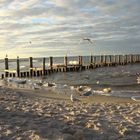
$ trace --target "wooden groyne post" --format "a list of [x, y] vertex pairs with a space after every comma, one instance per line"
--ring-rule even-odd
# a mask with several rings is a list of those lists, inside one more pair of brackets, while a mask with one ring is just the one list
[[137, 61], [140, 62], [140, 58], [139, 60], [140, 56], [138, 53], [137, 57]]
[[118, 64], [121, 64], [121, 55], [118, 55]]
[[93, 61], [93, 54], [92, 56], [91, 54], [90, 58], [89, 62], [90, 60], [89, 68], [93, 68], [95, 63]]
[[9, 73], [8, 71], [9, 69], [8, 58], [6, 56], [5, 61], [5, 77], [8, 77]]
[[103, 64], [106, 65], [107, 61], [107, 56], [105, 54], [103, 57]]
[[125, 66], [127, 63], [127, 58], [128, 60], [127, 55], [123, 55], [123, 57], [124, 61], [123, 59]]
[[93, 65], [93, 56], [91, 54], [90, 59], [90, 65]]
[[66, 55], [64, 58], [64, 64], [66, 68], [68, 64], [67, 57]]
[[96, 63], [96, 56], [94, 56], [94, 61], [93, 61], [95, 65]]
[[30, 75], [32, 78], [33, 74], [33, 58], [31, 57], [29, 58], [30, 68]]
[[136, 53], [136, 62], [138, 62], [138, 55]]
[[51, 57], [53, 56], [49, 57], [50, 68], [52, 71], [53, 67], [53, 57]]
[[99, 62], [102, 66], [103, 62], [103, 55], [100, 55], [100, 62]]
[[118, 64], [117, 63], [117, 55], [114, 55], [113, 60], [114, 65]]
[[17, 55], [17, 71], [16, 69], [17, 73], [17, 77], [20, 77], [20, 66], [19, 57]]
[[125, 62], [127, 65], [128, 61], [128, 55], [125, 55]]
[[133, 63], [133, 56], [134, 55], [130, 54], [130, 63]]
[[[6, 57], [4, 60], [5, 64], [5, 70], [4, 74], [1, 75], [1, 78], [8, 77], [15, 77], [15, 76], [19, 77], [40, 76], [49, 74], [57, 71], [61, 71], [65, 72], [70, 71], [76, 71], [88, 69], [93, 68], [97, 68], [103, 66], [112, 66], [128, 64], [128, 63], [133, 64], [139, 62], [140, 62], [140, 55], [136, 54], [131, 54], [127, 55], [113, 55], [115, 56], [109, 55], [100, 55], [99, 57], [99, 61], [97, 56], [90, 56], [88, 62], [90, 64], [83, 63], [83, 57], [81, 56], [77, 56], [77, 60], [78, 59], [76, 62], [78, 61], [78, 64], [68, 64], [68, 58], [66, 55], [64, 58], [64, 63], [59, 65], [56, 65], [54, 68], [53, 61], [53, 57], [49, 57], [49, 68], [46, 68], [45, 62], [46, 60], [46, 58], [40, 58], [43, 60], [40, 62], [44, 64], [40, 67], [39, 68], [33, 67], [33, 58], [31, 57], [29, 57], [29, 70], [21, 71], [20, 68], [20, 59], [18, 56], [15, 62], [15, 60], [13, 61], [17, 64], [15, 69], [14, 70], [10, 70], [9, 65], [10, 60]], [[97, 63], [96, 61], [97, 58]]]
[[64, 58], [64, 64], [65, 68], [62, 70], [66, 72], [67, 70], [68, 63], [67, 54]]
[[82, 56], [79, 56], [78, 59], [79, 66], [82, 66]]
[[113, 56], [109, 55], [109, 63], [113, 62], [112, 61], [112, 57]]
[[43, 75], [46, 75], [46, 71], [45, 60], [47, 59], [43, 58]]

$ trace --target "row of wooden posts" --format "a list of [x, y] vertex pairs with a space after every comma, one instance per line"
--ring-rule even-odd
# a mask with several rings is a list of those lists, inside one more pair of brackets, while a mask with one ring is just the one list
[[[42, 68], [34, 68], [33, 63], [33, 57], [30, 57], [29, 60], [29, 70], [27, 70], [23, 72], [20, 69], [20, 60], [18, 56], [16, 61], [17, 65], [16, 70], [10, 70], [9, 67], [9, 60], [6, 56], [5, 61], [5, 74], [3, 74], [2, 73], [1, 78], [8, 77], [26, 77], [39, 76], [43, 76], [54, 72], [63, 71], [63, 72], [70, 71], [78, 71], [78, 70], [94, 68], [105, 66], [109, 66], [124, 65], [129, 63], [132, 64], [138, 62], [140, 62], [140, 55], [136, 55], [129, 54], [131, 55], [114, 55], [112, 61], [112, 55], [102, 55], [100, 56], [100, 60], [98, 63], [96, 60], [96, 56], [90, 56], [89, 65], [83, 65], [83, 61], [82, 56], [78, 56], [78, 64], [71, 64], [71, 66], [68, 62], [68, 58], [66, 55], [64, 58], [64, 64], [58, 65], [53, 65], [53, 57], [49, 57], [49, 68], [46, 68], [46, 58], [42, 58], [43, 62]], [[108, 59], [110, 61], [107, 61], [107, 57]]]

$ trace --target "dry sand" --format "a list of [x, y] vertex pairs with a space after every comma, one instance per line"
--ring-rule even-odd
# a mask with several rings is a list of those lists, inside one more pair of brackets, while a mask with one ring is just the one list
[[140, 140], [140, 102], [135, 102], [129, 99], [124, 99], [112, 97], [100, 96], [96, 95], [92, 97], [80, 97], [80, 101], [72, 103], [69, 96], [63, 95], [58, 94], [47, 91], [42, 91], [38, 90], [34, 91], [30, 90], [25, 90], [13, 89], [4, 87], [0, 87], [0, 140]]

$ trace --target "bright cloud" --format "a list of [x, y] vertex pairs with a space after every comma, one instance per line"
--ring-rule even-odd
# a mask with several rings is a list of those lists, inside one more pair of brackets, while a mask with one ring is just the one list
[[[34, 56], [42, 56], [57, 55], [62, 56], [69, 51], [71, 55], [89, 55], [92, 49], [94, 54], [100, 54], [104, 52], [113, 53], [115, 52], [120, 53], [131, 53], [140, 52], [139, 46], [140, 42], [139, 37], [140, 39], [140, 20], [139, 16], [140, 10], [140, 1], [138, 0], [100, 0], [28, 0], [30, 1], [22, 0], [1, 0], [0, 3], [0, 54], [2, 59], [6, 54], [12, 57], [19, 55], [23, 57]], [[89, 37], [96, 43], [92, 46], [86, 42], [81, 39], [84, 37]], [[33, 43], [29, 44], [30, 40]]]

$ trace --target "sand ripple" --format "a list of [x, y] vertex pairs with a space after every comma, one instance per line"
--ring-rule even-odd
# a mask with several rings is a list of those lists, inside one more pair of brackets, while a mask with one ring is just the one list
[[83, 102], [71, 103], [70, 101], [64, 100], [52, 99], [43, 97], [35, 96], [26, 96], [26, 94], [18, 93], [13, 90], [0, 87], [0, 139], [3, 140], [26, 140], [24, 139], [31, 140], [94, 140], [118, 140], [116, 139], [122, 140], [129, 139], [136, 140], [140, 140], [140, 104], [136, 103], [125, 103], [121, 104], [113, 103], [87, 103]]

